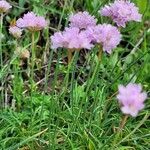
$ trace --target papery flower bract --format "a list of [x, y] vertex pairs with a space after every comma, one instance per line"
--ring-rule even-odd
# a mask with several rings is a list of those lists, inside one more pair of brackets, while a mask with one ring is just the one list
[[85, 31], [89, 39], [94, 43], [98, 43], [102, 45], [103, 50], [110, 54], [112, 51], [112, 49], [116, 48], [119, 43], [120, 43], [121, 39], [121, 35], [118, 29], [115, 27], [109, 24], [100, 24], [94, 27], [90, 27]]
[[140, 22], [141, 20], [142, 15], [139, 12], [138, 7], [135, 6], [135, 4], [130, 2], [131, 1], [125, 0], [127, 1], [121, 0], [116, 0], [115, 2], [110, 4], [103, 7], [99, 12], [102, 16], [106, 16], [111, 17], [113, 21], [118, 25], [116, 26], [120, 26], [125, 27], [127, 22], [131, 21], [135, 21]]
[[79, 12], [75, 14], [70, 16], [69, 18], [70, 24], [69, 23], [70, 27], [76, 27], [80, 29], [86, 29], [91, 26], [95, 26], [97, 21], [94, 16], [91, 16], [88, 12], [84, 11], [85, 12]]
[[6, 12], [11, 8], [13, 7], [8, 3], [8, 2], [4, 0], [0, 0], [0, 13], [2, 13]]
[[26, 28], [30, 30], [31, 31], [37, 31], [41, 30], [47, 26], [47, 23], [44, 17], [38, 16], [36, 16], [33, 12], [29, 12], [26, 14], [24, 14], [23, 18], [18, 19], [16, 23], [18, 27], [22, 28]]
[[51, 37], [52, 46], [51, 47], [56, 49], [59, 48], [66, 48], [75, 50], [79, 50], [83, 48], [90, 49], [94, 46], [91, 43], [91, 42], [87, 36], [85, 32], [79, 30], [81, 29], [74, 27], [71, 28], [65, 28], [65, 31], [61, 32], [57, 32], [52, 36]]
[[130, 115], [134, 117], [135, 117], [139, 114], [137, 113], [144, 108], [144, 101], [146, 100], [147, 96], [146, 92], [142, 92], [142, 86], [139, 84], [137, 84], [129, 83], [127, 86], [119, 85], [119, 92], [117, 96], [117, 98], [119, 102], [121, 105], [121, 111], [125, 114]]
[[24, 59], [28, 59], [30, 57], [30, 53], [29, 50], [25, 49], [22, 47], [17, 47], [14, 52], [15, 55], [19, 56], [19, 58]]
[[9, 31], [10, 35], [11, 34], [16, 38], [20, 38], [22, 33], [22, 29], [21, 29], [16, 26], [10, 26]]

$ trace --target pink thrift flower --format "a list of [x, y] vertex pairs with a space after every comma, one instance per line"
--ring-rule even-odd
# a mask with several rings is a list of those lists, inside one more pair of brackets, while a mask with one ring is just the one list
[[134, 5], [136, 4], [129, 2], [131, 1], [125, 0], [127, 1], [123, 0], [116, 0], [115, 2], [105, 6], [98, 12], [103, 16], [111, 17], [113, 21], [118, 25], [116, 26], [120, 26], [125, 27], [127, 22], [131, 21], [135, 21], [140, 22], [141, 20], [142, 15], [140, 14], [138, 8]]
[[11, 8], [13, 7], [9, 4], [9, 3], [4, 0], [0, 0], [0, 13], [2, 13], [6, 12]]
[[98, 43], [102, 45], [103, 49], [103, 51], [105, 51], [110, 54], [111, 54], [112, 50], [112, 49], [116, 48], [119, 43], [120, 43], [121, 39], [121, 35], [118, 29], [115, 27], [109, 24], [104, 24], [100, 25], [100, 24], [94, 27], [91, 27], [89, 28], [85, 31], [89, 39], [94, 43]]
[[85, 33], [85, 32], [79, 30], [81, 29], [74, 27], [72, 28], [66, 28], [65, 31], [61, 32], [56, 32], [52, 37], [51, 35], [52, 48], [56, 49], [59, 48], [66, 48], [74, 50], [79, 50], [84, 48], [89, 49], [91, 49], [93, 45], [89, 42], [91, 42]]
[[87, 29], [87, 27], [94, 26], [95, 26], [97, 21], [94, 16], [91, 16], [88, 12], [84, 11], [85, 12], [79, 12], [75, 14], [70, 16], [69, 19], [70, 23], [70, 27], [76, 27], [80, 29]]
[[121, 105], [121, 111], [125, 114], [131, 115], [131, 116], [135, 117], [139, 114], [137, 113], [144, 108], [144, 101], [146, 100], [147, 96], [146, 92], [142, 92], [142, 86], [139, 84], [135, 84], [131, 83], [126, 86], [120, 85], [119, 86], [119, 95], [118, 93], [117, 98], [119, 102]]
[[26, 28], [30, 30], [31, 31], [37, 31], [41, 30], [47, 26], [47, 23], [45, 19], [43, 18], [45, 17], [37, 16], [33, 12], [29, 12], [23, 16], [23, 18], [18, 19], [16, 23], [19, 28]]
[[13, 26], [9, 28], [9, 33], [11, 34], [16, 38], [20, 38], [22, 33], [22, 29], [21, 29], [16, 26]]
[[54, 33], [54, 35], [50, 37], [52, 43], [52, 47], [51, 45], [52, 49], [62, 48], [63, 47], [67, 47], [67, 42], [65, 45], [64, 36], [63, 38], [63, 33], [61, 32], [58, 32]]

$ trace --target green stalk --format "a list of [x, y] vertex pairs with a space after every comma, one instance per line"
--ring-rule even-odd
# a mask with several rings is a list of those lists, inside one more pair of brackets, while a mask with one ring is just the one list
[[2, 35], [3, 21], [3, 13], [1, 13], [0, 18], [0, 55], [1, 67], [3, 66], [3, 60], [2, 57], [3, 59], [2, 54]]
[[126, 115], [122, 117], [119, 127], [117, 131], [117, 133], [113, 142], [113, 146], [114, 145], [117, 143], [120, 136], [122, 132], [122, 130], [124, 127], [126, 123], [129, 116], [127, 115]]
[[[0, 65], [1, 65], [0, 69], [2, 70], [3, 64], [2, 49], [2, 34], [3, 20], [3, 13], [1, 13], [0, 18]], [[5, 99], [4, 98], [4, 90], [2, 89], [1, 93], [1, 100]], [[4, 103], [4, 101], [1, 101], [1, 106], [3, 109]], [[3, 85], [3, 81], [2, 84], [2, 88], [4, 87]]]
[[34, 82], [34, 73], [35, 59], [35, 32], [32, 32], [32, 39], [31, 50], [32, 54], [30, 55], [32, 55], [31, 60], [31, 94], [33, 92]]
[[89, 83], [87, 86], [86, 92], [88, 93], [88, 91], [89, 91], [91, 86], [93, 83], [97, 73], [98, 73], [98, 68], [99, 70], [100, 63], [102, 59], [102, 54], [103, 50], [101, 46], [100, 46], [98, 54], [98, 59], [99, 61], [97, 63], [94, 71]]
[[[17, 111], [20, 111], [21, 104], [20, 99], [17, 99], [18, 91], [17, 90], [18, 86], [17, 88], [18, 80], [20, 83], [19, 78], [19, 57], [18, 57], [20, 54], [21, 53], [17, 54], [17, 56], [14, 62], [13, 67], [13, 73], [14, 77], [13, 84], [13, 101], [15, 101], [16, 99], [17, 104], [16, 102], [16, 107]], [[16, 38], [15, 45], [15, 50], [17, 50], [18, 45], [18, 41]], [[15, 102], [11, 102], [13, 103]], [[14, 107], [13, 109], [15, 109]]]
[[98, 58], [100, 62], [102, 58], [102, 54], [103, 50], [101, 46], [100, 46], [98, 54]]
[[68, 65], [71, 63], [72, 59], [72, 53], [71, 49], [68, 49]]
[[[35, 59], [35, 32], [33, 31], [31, 32], [32, 36], [31, 34], [31, 41], [32, 39], [31, 44], [31, 76], [30, 80], [31, 86], [31, 92], [30, 90], [31, 94], [31, 98], [30, 102], [31, 108], [31, 127], [33, 127], [33, 116], [32, 116], [34, 112], [33, 109], [33, 103], [34, 89], [34, 73]], [[31, 132], [31, 136], [33, 134], [32, 130]], [[33, 141], [32, 144], [33, 145]], [[33, 146], [32, 147], [33, 150]]]
[[118, 132], [122, 131], [122, 130], [124, 127], [127, 121], [128, 117], [128, 115], [127, 115], [123, 116], [123, 117], [120, 124], [118, 131]]

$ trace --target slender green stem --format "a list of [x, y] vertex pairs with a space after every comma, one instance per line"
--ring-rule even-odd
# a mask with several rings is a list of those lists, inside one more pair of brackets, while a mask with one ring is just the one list
[[[0, 18], [0, 67], [1, 71], [3, 67], [3, 63], [2, 50], [2, 35], [3, 21], [3, 13], [1, 13]], [[3, 100], [4, 98], [4, 90], [2, 88], [1, 92], [1, 98], [0, 99]], [[4, 102], [2, 100], [0, 105], [3, 107], [4, 106]], [[3, 81], [1, 86], [3, 87], [1, 88], [5, 87], [3, 85]]]
[[100, 63], [102, 59], [102, 50], [103, 52], [101, 45], [99, 49], [98, 56], [99, 62], [97, 62], [95, 69], [89, 84], [88, 84], [86, 92], [88, 92], [94, 80], [100, 65]]
[[117, 133], [113, 142], [113, 146], [114, 145], [117, 143], [121, 133], [122, 133], [122, 129], [123, 129], [127, 121], [128, 117], [128, 115], [126, 115], [122, 117], [119, 127], [117, 131]]
[[71, 49], [68, 49], [68, 66], [71, 62], [72, 58], [72, 53]]
[[34, 73], [35, 59], [35, 32], [32, 32], [32, 39], [31, 50], [32, 54], [30, 55], [32, 55], [31, 60], [31, 92], [33, 92], [34, 80]]
[[98, 54], [98, 58], [100, 62], [102, 58], [102, 54], [103, 50], [101, 46], [100, 46]]
[[3, 66], [3, 62], [2, 51], [2, 36], [4, 35], [2, 35], [3, 21], [3, 13], [1, 13], [0, 18], [0, 55], [1, 67]]
[[124, 127], [127, 121], [128, 117], [128, 115], [127, 115], [123, 116], [123, 117], [120, 124], [118, 131], [118, 132], [122, 131], [122, 130]]
[[[31, 98], [30, 102], [31, 108], [31, 128], [33, 125], [33, 115], [32, 117], [33, 111], [33, 103], [34, 89], [34, 73], [35, 59], [35, 32], [32, 32], [32, 36], [31, 51], [31, 78], [30, 79], [31, 89], [30, 93], [31, 91]], [[31, 133], [32, 135], [32, 130]]]
[[97, 63], [94, 70], [93, 74], [90, 81], [89, 80], [89, 84], [87, 86], [86, 93], [88, 93], [92, 84], [93, 84], [95, 78], [99, 68], [100, 64], [100, 62], [97, 62]]
[[[20, 108], [21, 104], [20, 99], [17, 99], [17, 91], [18, 93], [17, 88], [17, 84], [19, 77], [19, 57], [17, 57], [20, 55], [20, 51], [18, 55], [18, 56], [17, 56], [15, 61], [13, 65], [13, 73], [14, 77], [13, 84], [13, 102], [11, 103], [15, 103], [15, 100], [17, 102], [16, 107], [17, 110], [20, 111]], [[15, 50], [17, 51], [18, 44], [18, 40], [16, 38], [15, 45]], [[15, 105], [14, 108], [12, 109], [15, 109]]]

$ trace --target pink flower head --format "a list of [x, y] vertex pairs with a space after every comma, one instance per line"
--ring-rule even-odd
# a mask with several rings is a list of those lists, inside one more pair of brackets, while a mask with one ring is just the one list
[[144, 108], [144, 101], [146, 100], [147, 96], [146, 92], [142, 92], [142, 86], [139, 84], [137, 84], [129, 83], [127, 86], [119, 85], [119, 95], [118, 93], [117, 98], [119, 102], [121, 105], [121, 111], [125, 114], [131, 115], [131, 116], [135, 117], [139, 114], [137, 113]]
[[26, 28], [30, 30], [31, 31], [37, 31], [41, 30], [47, 26], [47, 23], [45, 19], [43, 18], [45, 17], [37, 16], [33, 12], [29, 12], [23, 16], [23, 18], [18, 19], [16, 23], [18, 27], [22, 28]]
[[80, 29], [87, 29], [87, 27], [94, 26], [95, 26], [97, 21], [94, 16], [91, 16], [88, 12], [84, 11], [85, 12], [79, 12], [75, 14], [70, 16], [69, 19], [70, 23], [70, 27], [76, 27]]
[[11, 8], [13, 7], [9, 4], [9, 3], [4, 0], [0, 0], [0, 13], [2, 13], [6, 12]]
[[116, 26], [120, 26], [125, 27], [127, 22], [131, 21], [135, 21], [140, 22], [141, 20], [142, 15], [138, 13], [140, 12], [139, 11], [138, 8], [134, 5], [136, 4], [129, 2], [131, 1], [125, 0], [127, 1], [123, 0], [115, 0], [115, 2], [105, 6], [98, 12], [103, 16], [111, 17], [113, 21], [118, 25]]
[[74, 50], [79, 50], [83, 48], [90, 49], [93, 45], [89, 42], [91, 42], [85, 33], [85, 32], [79, 30], [81, 29], [74, 27], [71, 28], [66, 28], [65, 31], [61, 32], [56, 32], [52, 37], [51, 35], [52, 48], [56, 49], [60, 47], [62, 48], [66, 48]]
[[121, 39], [121, 35], [118, 29], [115, 27], [109, 24], [101, 24], [103, 25], [98, 25], [94, 27], [90, 27], [85, 31], [88, 37], [92, 42], [101, 44], [103, 48], [103, 50], [110, 54], [112, 51], [112, 49], [116, 48], [119, 43], [120, 43]]
[[16, 26], [13, 26], [9, 28], [9, 33], [11, 34], [16, 38], [20, 38], [22, 33], [22, 29], [21, 29]]
[[67, 44], [65, 44], [64, 37], [63, 38], [63, 33], [61, 32], [55, 32], [57, 33], [53, 33], [55, 34], [50, 37], [52, 44], [51, 48], [52, 47], [54, 49], [65, 47], [67, 47]]

